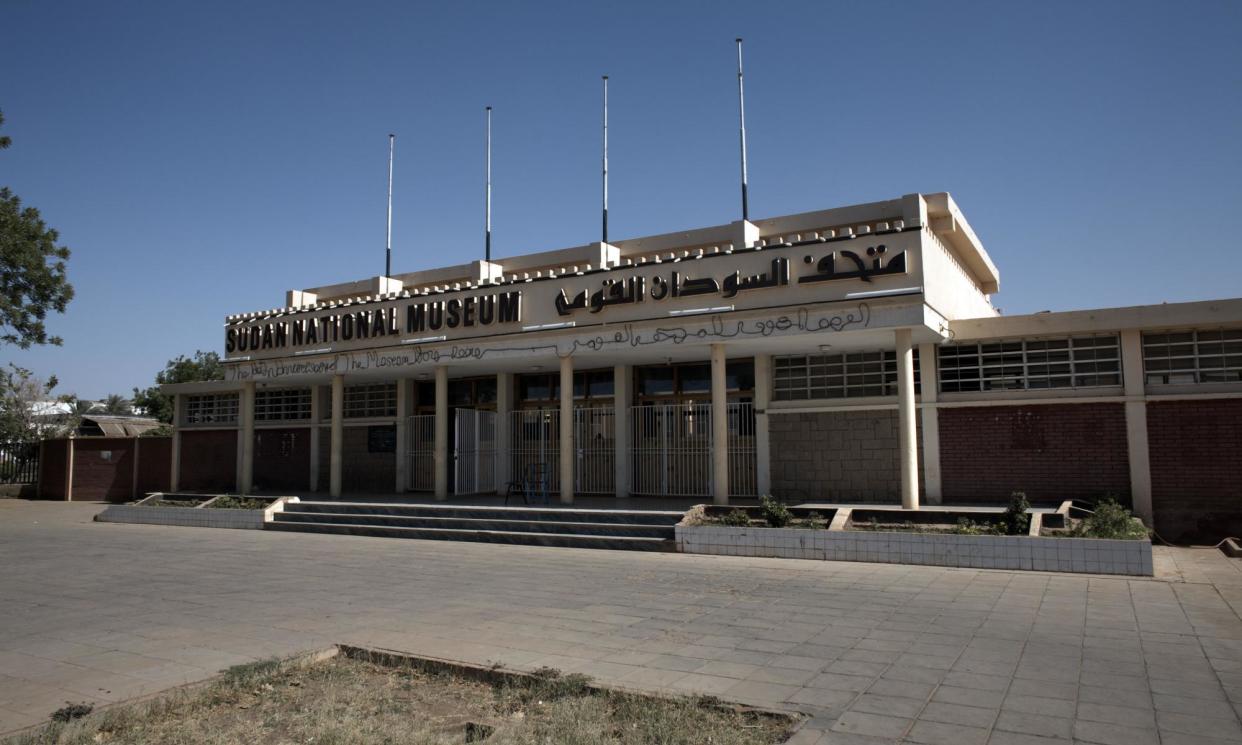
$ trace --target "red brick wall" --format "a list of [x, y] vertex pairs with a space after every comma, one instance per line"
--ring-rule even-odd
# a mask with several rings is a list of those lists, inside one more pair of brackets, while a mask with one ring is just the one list
[[1172, 542], [1216, 542], [1227, 536], [1242, 536], [1242, 398], [1156, 402], [1147, 404], [1148, 428], [1155, 528], [1162, 537]]
[[128, 502], [134, 497], [134, 440], [126, 438], [79, 438], [74, 440], [74, 451], [72, 497], [73, 501], [97, 501]]
[[256, 490], [264, 492], [285, 491], [301, 493], [309, 490], [310, 440], [310, 428], [284, 428], [280, 429], [260, 429], [255, 432], [255, 454], [253, 482]]
[[137, 492], [140, 497], [151, 492], [166, 492], [170, 489], [171, 467], [171, 437], [140, 437]]
[[64, 500], [65, 496], [67, 467], [67, 440], [44, 440], [41, 447], [38, 490], [39, 498], [43, 499]]
[[[395, 492], [396, 457], [395, 453], [371, 453], [368, 449], [368, 426], [344, 426], [343, 431], [342, 460], [342, 491], [347, 494], [354, 493], [388, 494]], [[331, 428], [322, 428], [320, 436], [319, 484], [320, 492], [328, 492], [330, 485], [330, 452]]]
[[215, 492], [236, 491], [237, 443], [237, 430], [219, 430], [215, 431], [181, 431], [180, 473], [179, 490], [194, 492]]
[[1029, 499], [1046, 501], [1076, 498], [1097, 498], [1109, 493], [1128, 503], [1130, 486], [1124, 405], [1087, 403], [961, 408], [942, 408], [939, 413], [942, 485], [945, 502], [1005, 501], [1013, 490], [1025, 491]]

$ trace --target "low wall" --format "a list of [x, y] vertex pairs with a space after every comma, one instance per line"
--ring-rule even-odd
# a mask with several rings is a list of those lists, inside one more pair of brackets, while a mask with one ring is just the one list
[[675, 527], [679, 552], [701, 554], [909, 564], [971, 568], [1072, 572], [1152, 576], [1151, 541], [1013, 536], [978, 536], [942, 534], [716, 526], [679, 526]]
[[199, 527], [245, 529], [262, 529], [264, 524], [264, 510], [222, 509], [183, 507], [150, 507], [127, 505], [110, 505], [97, 515], [95, 521], [110, 522]]

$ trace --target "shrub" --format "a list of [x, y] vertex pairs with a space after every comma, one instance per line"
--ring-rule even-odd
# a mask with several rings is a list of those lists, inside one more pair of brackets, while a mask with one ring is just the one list
[[1148, 536], [1147, 528], [1134, 519], [1131, 511], [1117, 502], [1111, 497], [1106, 497], [1097, 504], [1094, 512], [1079, 522], [1070, 533], [1076, 537], [1084, 537], [1110, 539], [1141, 539]]
[[826, 528], [828, 524], [826, 520], [816, 511], [811, 511], [806, 518], [806, 524], [809, 529], [821, 530]]
[[770, 497], [765, 495], [760, 498], [760, 503], [762, 515], [770, 527], [779, 528], [787, 526], [792, 521], [792, 515], [787, 507]]
[[750, 518], [748, 514], [744, 509], [736, 508], [720, 518], [720, 522], [726, 526], [739, 527], [747, 527], [750, 523]]
[[958, 519], [956, 527], [952, 531], [953, 534], [964, 535], [989, 535], [997, 533], [996, 526], [983, 523], [977, 523], [968, 518], [962, 517]]
[[1028, 512], [1030, 505], [1024, 492], [1016, 491], [1011, 494], [1009, 505], [1001, 518], [1001, 526], [1005, 535], [1025, 535], [1029, 532], [1030, 518]]

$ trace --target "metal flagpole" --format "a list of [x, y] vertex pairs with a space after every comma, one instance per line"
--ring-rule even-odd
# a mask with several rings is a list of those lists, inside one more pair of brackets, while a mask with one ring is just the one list
[[603, 84], [603, 143], [602, 176], [602, 243], [608, 243], [608, 75], [602, 76]]
[[485, 184], [485, 258], [486, 262], [491, 262], [491, 235], [492, 229], [491, 220], [492, 190], [491, 175], [492, 171], [491, 162], [491, 118], [492, 106], [486, 106], [486, 128], [485, 149], [486, 153]]
[[391, 255], [392, 219], [392, 195], [393, 173], [393, 162], [395, 146], [395, 134], [389, 133], [389, 139], [390, 145], [388, 179], [387, 218], [386, 253], [386, 262], [385, 277], [391, 277]]
[[744, 93], [742, 55], [742, 38], [736, 38], [738, 58], [738, 82], [739, 104], [740, 136], [741, 166], [741, 180], [742, 214], [743, 220], [748, 220], [747, 165], [747, 152], [744, 105]]

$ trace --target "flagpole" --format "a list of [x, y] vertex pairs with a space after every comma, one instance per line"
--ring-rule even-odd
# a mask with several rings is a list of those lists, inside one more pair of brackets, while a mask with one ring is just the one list
[[742, 216], [743, 220], [748, 220], [747, 150], [745, 120], [742, 51], [742, 38], [736, 38], [738, 61], [738, 82], [741, 160], [741, 182]]
[[492, 106], [486, 106], [486, 128], [485, 149], [486, 155], [485, 184], [485, 261], [491, 262], [491, 243], [492, 223], [491, 219], [492, 199], [491, 129]]
[[389, 138], [390, 150], [389, 157], [388, 180], [387, 213], [386, 252], [386, 260], [385, 277], [391, 277], [392, 212], [393, 165], [395, 145], [395, 134], [390, 133]]
[[608, 75], [602, 76], [603, 84], [603, 146], [602, 169], [602, 243], [608, 243]]

